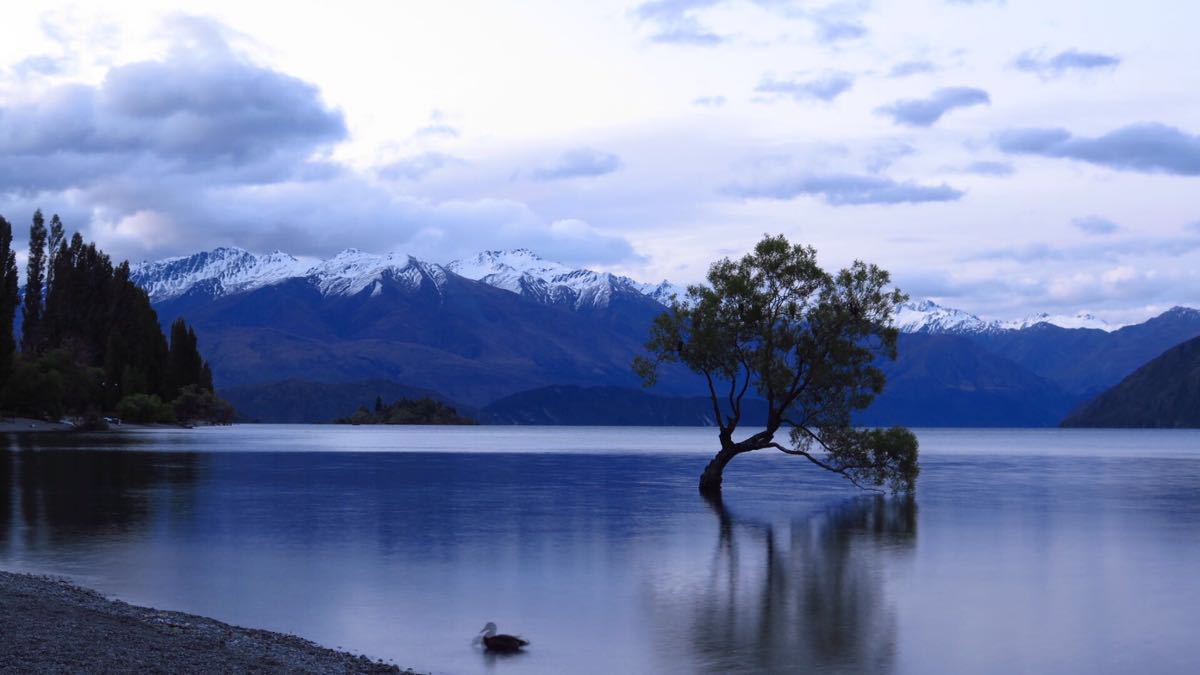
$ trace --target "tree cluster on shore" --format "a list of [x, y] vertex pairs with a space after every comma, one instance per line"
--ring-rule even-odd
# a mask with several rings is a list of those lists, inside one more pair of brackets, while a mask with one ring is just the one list
[[430, 397], [415, 399], [401, 398], [390, 404], [385, 404], [381, 397], [377, 397], [373, 409], [369, 409], [365, 406], [360, 407], [353, 415], [336, 419], [335, 424], [374, 424], [397, 425], [411, 424], [430, 425], [472, 425], [477, 423], [474, 419], [459, 415], [457, 409]]
[[[76, 232], [68, 241], [61, 219], [54, 214], [47, 228], [41, 211], [34, 213], [30, 234], [24, 293], [20, 290], [11, 224], [0, 215], [0, 408], [12, 413], [54, 420], [74, 416], [94, 421], [114, 413], [126, 421], [174, 423], [231, 422], [234, 410], [214, 395], [211, 370], [198, 351], [196, 332], [181, 318], [172, 323], [169, 343], [145, 292], [131, 281], [128, 261], [114, 266], [109, 257]], [[19, 345], [15, 331], [18, 307], [21, 313]]]

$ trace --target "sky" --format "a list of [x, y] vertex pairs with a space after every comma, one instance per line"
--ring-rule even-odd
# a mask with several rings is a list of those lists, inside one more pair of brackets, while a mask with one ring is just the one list
[[153, 259], [224, 246], [324, 257], [350, 247], [445, 262], [487, 249], [526, 247], [554, 260], [654, 281], [697, 282], [715, 258], [740, 255], [768, 232], [815, 246], [827, 269], [861, 259], [887, 268], [902, 291], [995, 319], [1086, 311], [1119, 324], [1138, 321], [1176, 305], [1200, 306], [1200, 46], [1200, 3], [1179, 0], [1126, 3], [1077, 0], [743, 0], [295, 2], [282, 14], [273, 3], [215, 0], [163, 3], [114, 0], [101, 5], [39, 2], [6, 7], [0, 38], [0, 212], [14, 224], [22, 247], [34, 208], [54, 212], [119, 259]]

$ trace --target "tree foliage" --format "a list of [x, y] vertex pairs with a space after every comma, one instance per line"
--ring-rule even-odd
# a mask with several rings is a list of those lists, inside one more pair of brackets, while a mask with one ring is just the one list
[[46, 267], [46, 243], [47, 233], [41, 211], [37, 210], [33, 217], [29, 239], [29, 250], [24, 298], [22, 310], [22, 351], [28, 353], [38, 353], [41, 347], [41, 324]]
[[19, 282], [15, 251], [12, 246], [13, 234], [11, 224], [0, 215], [0, 391], [4, 388], [11, 376], [16, 349], [16, 341], [14, 335], [14, 325], [16, 310], [19, 303]]
[[[852, 427], [852, 413], [865, 408], [882, 391], [886, 381], [878, 360], [896, 358], [898, 331], [892, 325], [893, 312], [907, 297], [891, 288], [888, 272], [860, 260], [832, 275], [818, 266], [815, 248], [790, 244], [783, 236], [767, 236], [747, 255], [737, 260], [722, 259], [711, 266], [706, 284], [690, 286], [685, 298], [677, 299], [652, 325], [647, 355], [634, 360], [634, 369], [650, 387], [663, 364], [678, 363], [701, 375], [707, 385], [722, 447], [701, 478], [701, 491], [719, 492], [723, 467], [737, 454], [769, 448], [804, 457], [821, 468], [839, 473], [862, 487], [911, 490], [917, 474], [917, 442], [907, 429], [859, 430]], [[741, 440], [733, 439], [748, 394], [766, 401], [767, 427]], [[791, 428], [790, 447], [777, 443], [774, 435], [782, 428]]]
[[[215, 421], [227, 421], [233, 414], [213, 394], [211, 369], [201, 356], [195, 331], [179, 318], [172, 326], [172, 340], [169, 346], [147, 294], [131, 281], [128, 262], [114, 266], [109, 257], [76, 232], [68, 241], [61, 220], [53, 215], [48, 233], [40, 211], [35, 214], [31, 230], [28, 273], [23, 306], [22, 346], [11, 377], [4, 378], [4, 366], [0, 364], [0, 404], [11, 410], [53, 418], [95, 410], [111, 411], [130, 397], [157, 397], [161, 404], [173, 409], [186, 391], [189, 395], [183, 406], [187, 420], [197, 421], [210, 412]], [[11, 232], [5, 240], [6, 221], [0, 218], [0, 261], [8, 260], [0, 269], [0, 362], [13, 365], [12, 352], [3, 341], [13, 339], [13, 314], [16, 302], [15, 256], [11, 251]]]

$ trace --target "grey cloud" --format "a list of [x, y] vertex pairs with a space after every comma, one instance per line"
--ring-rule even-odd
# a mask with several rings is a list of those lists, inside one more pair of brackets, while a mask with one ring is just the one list
[[[186, 253], [226, 243], [260, 250], [283, 249], [297, 254], [328, 255], [351, 245], [373, 250], [420, 249], [436, 260], [474, 253], [466, 248], [528, 245], [583, 262], [603, 263], [636, 258], [627, 240], [574, 221], [547, 223], [523, 203], [510, 200], [429, 200], [398, 194], [394, 185], [379, 183], [323, 156], [348, 134], [341, 113], [326, 106], [314, 85], [254, 63], [228, 46], [228, 31], [210, 21], [181, 19], [167, 25], [172, 45], [163, 58], [112, 68], [101, 84], [51, 87], [25, 102], [0, 109], [0, 213], [22, 222], [38, 206], [62, 212], [68, 227], [80, 229], [117, 257], [136, 259]], [[381, 171], [396, 177], [419, 177], [458, 160], [432, 152], [399, 161]], [[602, 171], [602, 161], [559, 165], [560, 171]], [[435, 113], [430, 126], [447, 122]]]
[[889, 77], [896, 78], [901, 78], [919, 74], [930, 73], [936, 71], [937, 67], [931, 61], [925, 60], [915, 60], [899, 63], [894, 65], [889, 72]]
[[[253, 64], [227, 53], [200, 55], [175, 54], [162, 61], [146, 61], [113, 68], [99, 86], [67, 85], [52, 88], [33, 102], [0, 109], [0, 156], [14, 168], [43, 161], [45, 156], [54, 155], [65, 168], [73, 164], [122, 172], [146, 164], [169, 163], [187, 170], [242, 169], [250, 165], [266, 166], [282, 156], [294, 161], [346, 137], [347, 131], [341, 113], [324, 106], [315, 87], [298, 79]], [[18, 185], [0, 182], [0, 191], [37, 185]], [[28, 166], [30, 176], [38, 175], [38, 167]]]
[[404, 158], [389, 163], [379, 168], [377, 173], [383, 178], [396, 180], [398, 179], [419, 180], [439, 169], [463, 163], [461, 159], [444, 153], [434, 152], [428, 152]]
[[696, 10], [718, 5], [722, 0], [654, 0], [640, 5], [633, 10], [634, 16], [641, 21], [652, 24], [656, 30], [650, 37], [651, 41], [669, 44], [682, 44], [702, 46], [712, 46], [724, 41], [723, 37], [705, 28], [692, 13]]
[[1056, 77], [1073, 70], [1113, 69], [1121, 63], [1121, 57], [1095, 52], [1083, 52], [1071, 49], [1049, 57], [1027, 52], [1019, 56], [1014, 62], [1014, 66], [1020, 70], [1037, 74], [1045, 78]]
[[814, 100], [831, 101], [852, 88], [854, 81], [854, 77], [848, 73], [838, 72], [830, 72], [812, 79], [802, 80], [798, 79], [782, 80], [770, 75], [764, 76], [755, 90], [761, 93], [789, 97], [797, 101]]
[[1026, 154], [1077, 160], [1120, 170], [1148, 173], [1164, 173], [1189, 176], [1200, 175], [1200, 136], [1191, 135], [1169, 126], [1157, 123], [1144, 123], [1126, 126], [1097, 137], [1075, 137], [1068, 130], [1057, 128], [1013, 129], [995, 135], [996, 145], [1004, 152], [1012, 154]]
[[[712, 30], [696, 16], [699, 11], [724, 4], [730, 4], [729, 0], [650, 0], [635, 7], [630, 14], [638, 21], [651, 27], [650, 41], [659, 43], [701, 46], [716, 46], [728, 41], [731, 37]], [[864, 0], [846, 0], [831, 3], [817, 9], [809, 9], [797, 0], [749, 0], [753, 5], [787, 18], [807, 21], [813, 28], [816, 41], [829, 44], [860, 38], [868, 32], [860, 18], [869, 4]]]
[[969, 164], [962, 168], [962, 172], [970, 174], [1001, 177], [1013, 175], [1014, 169], [1011, 163], [995, 161], [977, 161]]
[[889, 105], [878, 108], [876, 112], [889, 116], [898, 124], [910, 126], [927, 127], [932, 125], [953, 109], [990, 104], [990, 98], [986, 91], [969, 87], [950, 87], [936, 90], [930, 97], [923, 99], [907, 99], [897, 101]]
[[1114, 234], [1122, 228], [1112, 221], [1099, 216], [1092, 215], [1078, 218], [1072, 220], [1072, 225], [1087, 234], [1101, 236]]
[[822, 197], [828, 204], [835, 206], [914, 203], [956, 201], [965, 193], [946, 184], [936, 185], [923, 185], [912, 182], [900, 182], [876, 175], [832, 174], [804, 174], [800, 175], [765, 178], [732, 186], [727, 191], [741, 198], [786, 200], [805, 195]]
[[10, 73], [19, 80], [26, 80], [40, 77], [58, 75], [64, 73], [75, 60], [69, 56], [36, 55], [22, 59], [10, 67]]
[[[861, 38], [867, 34], [867, 29], [860, 18], [868, 3], [861, 1], [836, 2], [815, 10], [793, 9], [792, 13], [809, 19], [814, 26], [816, 39], [820, 42], [830, 44]], [[769, 4], [769, 0], [759, 4]]]
[[726, 102], [726, 97], [722, 96], [703, 96], [695, 98], [692, 102], [695, 105], [703, 107], [716, 108], [724, 106]]
[[916, 148], [906, 142], [893, 140], [881, 142], [868, 150], [865, 157], [866, 168], [874, 174], [888, 169], [897, 161], [905, 157], [916, 154]]
[[621, 160], [617, 155], [588, 148], [576, 148], [563, 153], [554, 162], [534, 170], [531, 175], [536, 179], [545, 181], [582, 177], [594, 177], [616, 172], [621, 166]]
[[1181, 257], [1200, 250], [1200, 237], [1167, 237], [1153, 238], [1139, 237], [1126, 239], [1109, 239], [1073, 246], [1052, 245], [1043, 243], [989, 249], [966, 257], [964, 261], [989, 260], [1008, 260], [1025, 263], [1048, 262], [1091, 262], [1098, 261], [1115, 262], [1128, 257], [1150, 256]]

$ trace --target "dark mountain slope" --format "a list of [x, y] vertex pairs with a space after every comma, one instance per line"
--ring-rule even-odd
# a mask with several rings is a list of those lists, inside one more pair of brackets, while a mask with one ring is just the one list
[[888, 380], [884, 392], [871, 407], [855, 418], [858, 423], [873, 426], [1006, 426], [1029, 427], [1053, 426], [1079, 401], [1079, 397], [1065, 392], [1054, 384], [1004, 358], [988, 352], [968, 338], [958, 336], [929, 334], [907, 334], [901, 336], [898, 361], [884, 365]]
[[1195, 338], [1168, 350], [1134, 372], [1114, 387], [1072, 413], [1062, 424], [1067, 427], [1133, 427], [1200, 428], [1200, 338]]
[[1173, 346], [1200, 335], [1200, 310], [1177, 307], [1141, 324], [1124, 327], [1111, 333], [1092, 329], [1066, 329], [1048, 324], [1039, 324], [1022, 330], [975, 336], [971, 338], [987, 349], [1057, 384], [1066, 391], [1089, 397], [1115, 384], [1151, 359]]
[[[946, 335], [902, 335], [898, 362], [886, 364], [888, 383], [883, 395], [866, 411], [857, 416], [857, 423], [874, 426], [1054, 426], [1080, 400], [1049, 382], [1000, 357], [990, 354], [966, 338]], [[553, 386], [522, 392], [497, 400], [480, 411], [480, 419], [486, 423], [526, 424], [665, 425], [713, 425], [713, 412], [708, 397], [665, 397], [634, 388]], [[751, 426], [765, 422], [764, 402], [746, 400], [743, 425]]]

